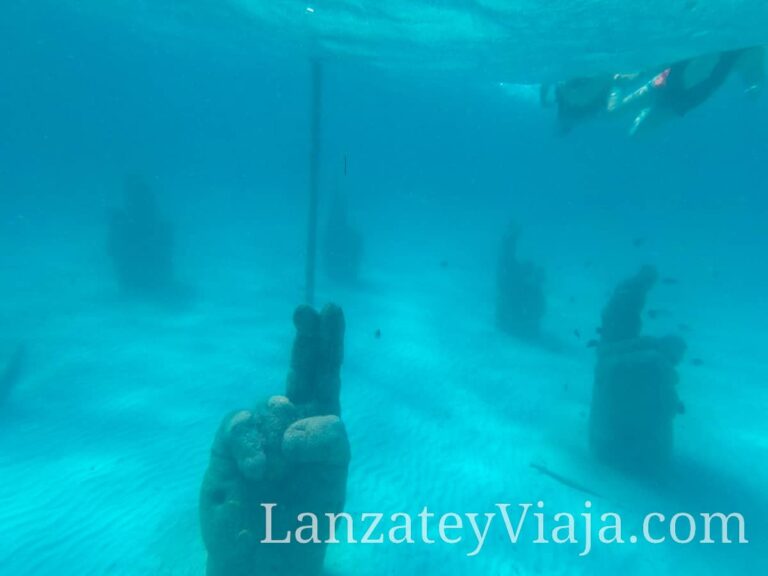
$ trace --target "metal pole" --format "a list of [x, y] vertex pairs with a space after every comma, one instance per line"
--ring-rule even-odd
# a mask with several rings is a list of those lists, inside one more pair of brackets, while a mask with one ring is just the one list
[[323, 72], [322, 65], [319, 60], [312, 60], [311, 124], [310, 129], [311, 144], [310, 149], [309, 199], [307, 229], [307, 243], [305, 289], [305, 303], [311, 307], [314, 303], [317, 248], [317, 229], [319, 185], [321, 130]]

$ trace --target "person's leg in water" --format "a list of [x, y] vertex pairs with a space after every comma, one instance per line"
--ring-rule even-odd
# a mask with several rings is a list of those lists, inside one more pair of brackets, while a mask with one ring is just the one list
[[634, 93], [624, 99], [622, 106], [636, 106], [640, 108], [630, 128], [630, 135], [635, 135], [649, 124], [656, 125], [676, 116], [681, 117], [705, 102], [724, 84], [739, 58], [741, 51], [732, 51], [689, 59], [671, 65]]
[[642, 76], [642, 74], [638, 72], [636, 73], [618, 73], [613, 75], [613, 84], [611, 88], [607, 102], [607, 112], [613, 112], [619, 107], [624, 97], [623, 95], [626, 87], [634, 83], [636, 84], [636, 80]]
[[629, 134], [634, 136], [653, 119], [660, 121], [664, 119], [656, 110], [656, 102], [658, 91], [665, 87], [670, 71], [669, 67], [662, 72], [654, 76], [638, 88], [623, 98], [616, 97], [611, 100], [609, 107], [609, 111], [614, 114], [619, 113], [629, 114], [633, 118]]

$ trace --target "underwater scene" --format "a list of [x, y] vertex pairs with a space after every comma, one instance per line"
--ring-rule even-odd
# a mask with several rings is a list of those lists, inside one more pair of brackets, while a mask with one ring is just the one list
[[2, 0], [0, 15], [0, 574], [23, 576], [475, 576], [639, 576], [764, 573], [768, 567], [768, 367], [765, 328], [768, 318], [768, 99], [766, 82], [768, 11], [763, 0], [376, 0]]

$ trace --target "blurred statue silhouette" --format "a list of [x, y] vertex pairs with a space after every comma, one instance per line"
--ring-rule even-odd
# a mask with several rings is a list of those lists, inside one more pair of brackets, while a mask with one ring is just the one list
[[334, 197], [331, 206], [324, 237], [324, 264], [325, 270], [330, 279], [339, 282], [353, 283], [358, 279], [359, 269], [362, 257], [363, 243], [361, 234], [350, 225], [349, 221], [346, 198], [343, 193], [337, 192]]
[[524, 338], [534, 338], [539, 336], [541, 322], [546, 310], [546, 299], [544, 293], [544, 273], [542, 268], [531, 262], [518, 260], [517, 249], [520, 229], [513, 225], [508, 230], [503, 239], [497, 272], [497, 294], [496, 317], [498, 327], [509, 334]]
[[129, 176], [124, 183], [124, 206], [113, 211], [109, 222], [108, 249], [120, 287], [127, 295], [154, 298], [162, 298], [173, 294], [178, 288], [175, 276], [173, 258], [173, 234], [170, 226], [159, 212], [154, 194], [144, 179], [137, 176]]
[[17, 346], [0, 373], [0, 408], [4, 405], [21, 378], [24, 370], [26, 355], [26, 346], [22, 343]]

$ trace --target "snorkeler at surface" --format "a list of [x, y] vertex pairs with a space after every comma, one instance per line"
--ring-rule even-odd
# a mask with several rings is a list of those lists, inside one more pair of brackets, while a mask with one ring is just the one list
[[[747, 85], [746, 93], [753, 95], [759, 94], [765, 79], [765, 47], [753, 47], [691, 58], [671, 64], [637, 87], [638, 78], [648, 78], [647, 74], [616, 74], [574, 79], [552, 85], [542, 85], [540, 96], [542, 105], [546, 107], [553, 105], [557, 106], [558, 127], [561, 134], [568, 134], [576, 125], [608, 114], [612, 116], [627, 113], [634, 119], [629, 134], [634, 135], [641, 129], [662, 123], [671, 118], [684, 116], [705, 102], [723, 86], [732, 74], [738, 73]], [[635, 89], [626, 96], [622, 94], [629, 85]]]
[[634, 120], [630, 130], [630, 135], [635, 135], [641, 128], [660, 123], [670, 118], [684, 116], [705, 102], [723, 86], [732, 73], [738, 73], [747, 85], [746, 93], [758, 94], [764, 82], [764, 47], [756, 47], [725, 52], [693, 58], [672, 64], [625, 98], [616, 98], [609, 103], [609, 111], [614, 112], [629, 110], [634, 114]]

